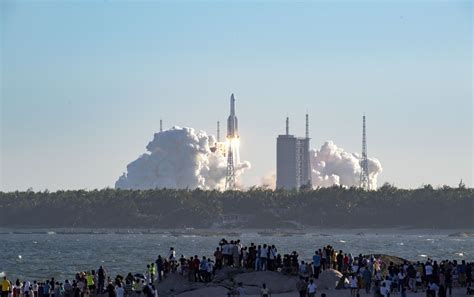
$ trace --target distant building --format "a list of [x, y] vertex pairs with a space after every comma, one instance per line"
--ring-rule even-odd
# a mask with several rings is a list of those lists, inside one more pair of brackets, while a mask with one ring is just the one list
[[289, 134], [289, 118], [286, 119], [286, 135], [279, 135], [277, 139], [277, 168], [276, 187], [290, 190], [294, 189], [298, 190], [302, 187], [306, 186], [311, 187], [311, 170], [309, 149], [310, 147], [310, 139], [308, 136], [308, 116], [306, 116], [306, 138], [300, 138]]

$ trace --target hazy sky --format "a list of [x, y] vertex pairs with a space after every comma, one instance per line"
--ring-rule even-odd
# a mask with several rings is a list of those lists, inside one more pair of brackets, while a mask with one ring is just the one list
[[473, 123], [472, 82], [473, 8], [471, 1], [368, 2], [344, 1], [292, 3], [266, 1], [237, 3], [211, 2], [61, 1], [3, 1], [1, 5], [1, 177], [0, 190], [101, 188], [112, 185], [126, 169], [126, 165], [145, 152], [145, 147], [159, 128], [159, 118], [163, 118], [165, 129], [174, 125], [194, 127], [215, 134], [216, 120], [226, 121], [230, 93], [235, 92], [242, 144], [241, 159], [251, 161], [253, 168], [245, 174], [246, 185], [258, 184], [262, 176], [275, 169], [275, 137], [284, 131], [285, 116], [290, 116], [291, 132], [304, 136], [304, 112], [310, 113], [312, 147], [320, 147], [325, 140], [331, 140], [348, 151], [361, 152], [361, 115], [366, 112], [368, 127], [368, 154], [381, 160], [384, 170], [379, 179], [379, 185], [387, 181], [401, 187], [416, 187], [426, 184], [456, 186], [461, 178], [469, 186], [473, 187]]

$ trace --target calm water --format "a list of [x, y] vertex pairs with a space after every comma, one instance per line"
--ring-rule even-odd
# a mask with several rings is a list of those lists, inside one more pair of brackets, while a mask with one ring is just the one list
[[61, 230], [36, 230], [31, 234], [19, 234], [33, 232], [26, 230], [0, 229], [0, 273], [5, 272], [11, 278], [45, 279], [53, 276], [59, 279], [71, 278], [77, 271], [96, 269], [103, 264], [111, 274], [134, 272], [143, 272], [146, 264], [156, 259], [158, 254], [166, 255], [170, 246], [176, 247], [177, 255], [211, 255], [222, 237], [229, 239], [240, 239], [245, 244], [252, 242], [259, 244], [266, 243], [275, 244], [281, 254], [297, 250], [303, 259], [312, 257], [315, 248], [330, 244], [336, 248], [356, 254], [384, 253], [398, 256], [412, 260], [421, 260], [431, 257], [437, 259], [461, 259], [474, 260], [474, 237], [463, 234], [448, 236], [460, 232], [472, 232], [472, 230], [367, 230], [316, 230], [308, 231], [304, 234], [260, 234], [256, 231], [242, 231], [240, 235], [226, 236], [221, 233], [200, 235], [198, 231], [182, 231], [178, 234], [171, 232], [154, 230], [153, 234], [122, 234], [122, 229], [118, 235], [116, 230], [101, 230], [107, 234], [59, 234]]

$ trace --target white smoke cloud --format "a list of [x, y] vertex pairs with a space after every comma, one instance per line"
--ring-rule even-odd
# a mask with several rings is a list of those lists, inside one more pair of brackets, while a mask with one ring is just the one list
[[[341, 185], [345, 187], [359, 186], [361, 169], [360, 165], [361, 155], [354, 153], [350, 153], [341, 148], [336, 146], [332, 141], [326, 141], [319, 150], [313, 149], [310, 150], [310, 159], [312, 171], [312, 184], [314, 188], [321, 187], [329, 187], [335, 185]], [[382, 171], [381, 163], [376, 158], [368, 158], [369, 180], [371, 189], [377, 189], [377, 177]], [[261, 185], [266, 188], [275, 189], [276, 185], [276, 172], [271, 171], [261, 178]]]
[[262, 187], [270, 189], [275, 189], [276, 187], [276, 172], [274, 171], [270, 171], [263, 177], [262, 177], [260, 182]]
[[[193, 128], [186, 128], [174, 127], [169, 130], [154, 134], [154, 138], [145, 148], [149, 151], [127, 166], [127, 172], [122, 175], [115, 184], [115, 188], [135, 189], [173, 188], [178, 189], [191, 188], [189, 189], [199, 188], [207, 190], [214, 189], [222, 190], [225, 186], [226, 166], [226, 157], [218, 150], [211, 152], [211, 147], [215, 142], [214, 136], [208, 135], [203, 131], [196, 132]], [[236, 176], [239, 177], [246, 169], [250, 168], [250, 163], [246, 161], [236, 165]]]
[[[312, 172], [312, 179], [313, 187], [326, 187], [334, 185], [340, 185], [348, 187], [359, 185], [361, 169], [360, 163], [361, 157], [359, 154], [346, 152], [345, 150], [337, 146], [331, 141], [326, 141], [319, 150], [312, 149], [310, 152], [310, 157]], [[370, 188], [375, 190], [377, 187], [377, 177], [382, 171], [381, 163], [376, 158], [368, 158], [368, 164]]]

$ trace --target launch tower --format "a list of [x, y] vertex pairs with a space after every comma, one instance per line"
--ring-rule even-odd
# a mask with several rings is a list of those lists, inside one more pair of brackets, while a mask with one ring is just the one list
[[363, 123], [362, 144], [362, 157], [360, 161], [361, 172], [360, 177], [360, 188], [364, 189], [365, 190], [370, 190], [368, 167], [367, 151], [366, 134], [366, 118], [364, 113], [363, 118]]

